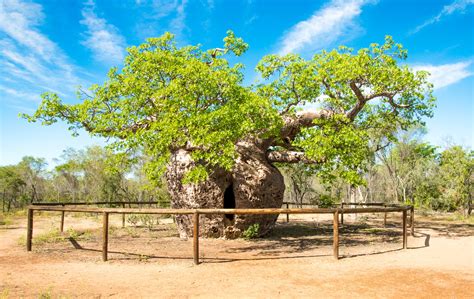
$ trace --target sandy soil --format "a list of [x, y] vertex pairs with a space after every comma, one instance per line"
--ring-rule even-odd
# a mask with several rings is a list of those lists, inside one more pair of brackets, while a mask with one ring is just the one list
[[271, 235], [262, 240], [238, 240], [200, 239], [201, 264], [195, 267], [192, 260], [192, 240], [179, 240], [167, 218], [151, 230], [144, 228], [120, 228], [120, 216], [112, 216], [111, 223], [116, 227], [110, 232], [109, 262], [101, 262], [100, 218], [67, 216], [65, 229], [74, 229], [73, 238], [49, 243], [41, 243], [42, 236], [58, 226], [59, 216], [35, 216], [33, 252], [27, 253], [23, 244], [26, 231], [24, 218], [17, 219], [10, 226], [0, 226], [0, 297], [115, 297], [184, 297], [224, 297], [267, 298], [272, 297], [295, 298], [317, 297], [410, 298], [474, 298], [473, 225], [430, 218], [418, 218], [415, 237], [408, 237], [409, 250], [401, 250], [400, 219], [390, 218], [388, 228], [384, 228], [379, 218], [371, 218], [367, 221], [345, 218], [346, 225], [341, 229], [341, 259], [337, 261], [332, 258], [332, 230], [329, 218], [322, 217], [294, 219], [288, 224], [280, 221]]

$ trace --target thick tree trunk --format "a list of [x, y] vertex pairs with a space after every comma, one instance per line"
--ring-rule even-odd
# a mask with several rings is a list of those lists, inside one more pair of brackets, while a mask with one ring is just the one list
[[[182, 179], [185, 174], [194, 164], [189, 153], [182, 149], [173, 153], [166, 175], [168, 186], [171, 196], [172, 208], [280, 208], [283, 202], [284, 186], [283, 177], [277, 168], [272, 165], [267, 161], [265, 149], [249, 142], [241, 142], [236, 145], [238, 156], [231, 172], [216, 168], [205, 182], [193, 184], [182, 184]], [[239, 237], [251, 224], [259, 224], [259, 234], [263, 235], [269, 232], [277, 219], [277, 215], [202, 215], [200, 219], [200, 235], [208, 237], [219, 237], [234, 238]], [[185, 215], [175, 216], [181, 238], [185, 238], [192, 235], [192, 217]]]

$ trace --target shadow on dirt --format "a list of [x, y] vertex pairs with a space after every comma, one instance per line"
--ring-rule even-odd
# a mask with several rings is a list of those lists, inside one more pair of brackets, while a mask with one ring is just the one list
[[[333, 235], [332, 221], [327, 220], [319, 222], [296, 220], [289, 223], [283, 222], [278, 222], [270, 233], [264, 237], [247, 241], [226, 241], [218, 239], [201, 239], [201, 256], [200, 260], [206, 263], [218, 263], [248, 260], [260, 260], [293, 259], [315, 257], [327, 257], [332, 255]], [[402, 233], [401, 222], [397, 219], [389, 219], [385, 227], [382, 220], [373, 218], [355, 222], [347, 222], [339, 228], [339, 245], [342, 251], [341, 258], [352, 258], [361, 256], [376, 255], [402, 250]], [[174, 237], [163, 239], [152, 235], [145, 237], [144, 229], [140, 235], [131, 239], [124, 236], [113, 236], [116, 242], [117, 250], [109, 250], [110, 260], [151, 260], [155, 259], [180, 260], [192, 260], [189, 241], [181, 243], [178, 238]], [[412, 250], [424, 248], [430, 246], [430, 238], [438, 236], [457, 237], [472, 236], [473, 225], [421, 219], [415, 222], [415, 235], [410, 237], [414, 240], [421, 238], [420, 242], [408, 242], [423, 245], [407, 247]], [[177, 246], [175, 250], [170, 251], [178, 254], [166, 254], [160, 255], [141, 253], [137, 253], [151, 244], [156, 245], [160, 242], [165, 242], [172, 247]], [[101, 250], [92, 248], [100, 244], [100, 238], [87, 242], [82, 245], [74, 238], [68, 238], [74, 249], [95, 252], [101, 252]], [[156, 246], [156, 250], [160, 251], [160, 246]], [[157, 231], [167, 231], [161, 228]], [[133, 242], [135, 248], [130, 248]], [[411, 229], [407, 228], [408, 235]]]

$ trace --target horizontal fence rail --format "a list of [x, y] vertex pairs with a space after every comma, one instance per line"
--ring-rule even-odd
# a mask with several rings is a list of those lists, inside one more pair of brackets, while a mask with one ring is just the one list
[[103, 201], [101, 202], [48, 202], [36, 202], [31, 204], [31, 205], [36, 206], [61, 206], [82, 205], [132, 205], [130, 204], [139, 205], [165, 204], [169, 206], [169, 202], [163, 201], [115, 201], [113, 202]]
[[[93, 213], [102, 214], [103, 218], [102, 235], [102, 257], [103, 261], [108, 261], [108, 242], [109, 214], [136, 214], [179, 215], [193, 215], [193, 259], [195, 264], [199, 264], [199, 215], [222, 214], [235, 214], [239, 215], [254, 214], [262, 215], [277, 214], [296, 214], [333, 214], [333, 252], [334, 258], [339, 259], [339, 213], [341, 216], [341, 226], [343, 223], [343, 214], [366, 213], [375, 213], [402, 212], [402, 236], [403, 248], [407, 249], [407, 236], [406, 229], [407, 211], [411, 211], [411, 227], [413, 236], [414, 221], [414, 210], [413, 206], [391, 205], [392, 206], [360, 208], [345, 208], [340, 204], [341, 207], [327, 208], [286, 208], [238, 209], [193, 209], [149, 208], [145, 209], [141, 208], [111, 208], [89, 207], [68, 207], [62, 203], [51, 204], [47, 205], [32, 205], [28, 206], [27, 223], [27, 251], [32, 251], [33, 225], [33, 215], [34, 211], [54, 211], [61, 212], [61, 232], [63, 231], [64, 223], [64, 212], [81, 213]], [[90, 205], [90, 203], [83, 203], [83, 205]], [[71, 205], [77, 205], [77, 203]]]

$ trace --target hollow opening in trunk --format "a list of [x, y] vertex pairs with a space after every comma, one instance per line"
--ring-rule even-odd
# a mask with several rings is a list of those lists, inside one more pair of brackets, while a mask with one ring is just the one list
[[[224, 193], [224, 208], [234, 209], [236, 206], [235, 200], [235, 196], [233, 190], [233, 184], [231, 184], [231, 185], [227, 187]], [[234, 220], [234, 214], [225, 214], [225, 218], [229, 219], [230, 220]]]

